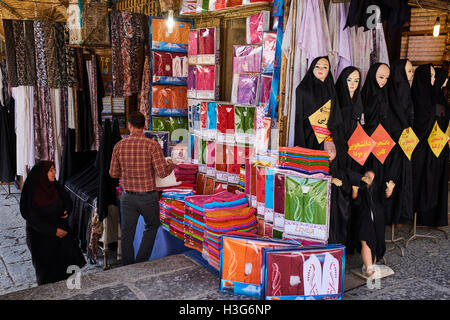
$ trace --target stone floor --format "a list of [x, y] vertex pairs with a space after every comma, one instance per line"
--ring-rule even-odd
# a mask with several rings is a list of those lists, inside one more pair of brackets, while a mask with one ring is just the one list
[[[8, 190], [0, 185], [0, 272], [0, 300], [20, 300], [24, 299], [53, 300], [181, 300], [252, 300], [249, 297], [219, 293], [219, 279], [197, 262], [183, 254], [123, 267], [114, 264], [114, 255], [108, 263], [114, 265], [112, 269], [104, 271], [102, 267], [103, 262], [101, 257], [96, 265], [88, 264], [81, 270], [80, 289], [68, 289], [66, 281], [37, 287], [30, 254], [25, 242], [24, 221], [20, 215], [18, 202], [19, 196], [13, 195], [6, 199], [2, 194]], [[350, 274], [350, 269], [361, 268], [360, 256], [347, 257], [344, 300], [371, 300], [450, 299], [450, 254], [449, 240], [445, 239], [444, 233], [434, 230], [418, 229], [418, 233], [436, 236], [437, 244], [430, 239], [418, 239], [410, 242], [403, 258], [400, 254], [400, 250], [395, 249], [385, 254], [387, 265], [393, 269], [395, 274], [380, 281], [379, 285], [372, 289], [365, 282]], [[395, 236], [410, 237], [409, 226], [404, 226]], [[386, 227], [386, 239], [390, 238], [390, 228]], [[393, 245], [387, 244], [389, 250]], [[448, 232], [450, 227], [443, 228]]]

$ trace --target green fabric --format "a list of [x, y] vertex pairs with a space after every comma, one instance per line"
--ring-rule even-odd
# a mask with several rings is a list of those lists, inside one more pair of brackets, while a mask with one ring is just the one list
[[301, 222], [322, 225], [326, 225], [328, 198], [328, 185], [327, 180], [320, 179], [293, 177], [286, 177], [285, 186], [285, 219]]
[[282, 239], [283, 237], [283, 233], [284, 232], [273, 229], [273, 238], [276, 239]]

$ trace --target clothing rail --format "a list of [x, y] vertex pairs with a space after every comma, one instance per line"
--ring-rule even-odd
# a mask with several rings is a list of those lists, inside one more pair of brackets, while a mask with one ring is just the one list
[[64, 186], [64, 187], [76, 196], [76, 197], [85, 202], [91, 207], [94, 209], [96, 208], [90, 203], [86, 200], [84, 199], [75, 192], [65, 185]]

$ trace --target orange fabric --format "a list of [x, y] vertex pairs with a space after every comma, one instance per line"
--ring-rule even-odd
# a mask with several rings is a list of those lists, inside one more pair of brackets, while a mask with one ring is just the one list
[[242, 240], [226, 238], [223, 243], [223, 262], [222, 279], [225, 280], [240, 282], [243, 282], [244, 270], [245, 264], [244, 260], [245, 254], [245, 246]]
[[219, 228], [217, 229], [228, 228], [233, 227], [237, 225], [246, 225], [256, 221], [256, 219], [254, 215], [251, 216], [243, 219], [227, 221], [208, 221], [206, 224], [212, 228]]
[[189, 40], [189, 32], [191, 28], [190, 23], [175, 21], [174, 22], [173, 32], [168, 34], [167, 30], [167, 26], [166, 19], [152, 19], [152, 40], [157, 41], [169, 43], [188, 44]]
[[[205, 213], [205, 218], [213, 218], [215, 219], [233, 217], [243, 217], [248, 216], [251, 212], [256, 213], [255, 208], [251, 207], [244, 207], [242, 208], [234, 209], [230, 210], [228, 209], [213, 211], [209, 211]], [[216, 221], [209, 220], [208, 223], [209, 225], [210, 221], [215, 223]], [[238, 219], [234, 219], [232, 220], [236, 220]], [[241, 221], [239, 218], [239, 222]]]

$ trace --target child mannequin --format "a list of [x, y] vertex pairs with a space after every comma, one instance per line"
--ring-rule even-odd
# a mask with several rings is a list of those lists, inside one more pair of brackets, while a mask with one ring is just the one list
[[[374, 274], [375, 270], [373, 266], [377, 260], [382, 258], [386, 250], [384, 236], [384, 208], [383, 204], [378, 202], [375, 196], [376, 192], [376, 186], [373, 182], [375, 178], [375, 174], [373, 170], [368, 170], [361, 179], [361, 186], [352, 186], [352, 198], [357, 209], [356, 211], [358, 215], [356, 225], [356, 240], [361, 244], [361, 256], [364, 264], [363, 268], [363, 274], [370, 276]], [[387, 182], [385, 192], [385, 199], [390, 199], [394, 187], [392, 183]]]

